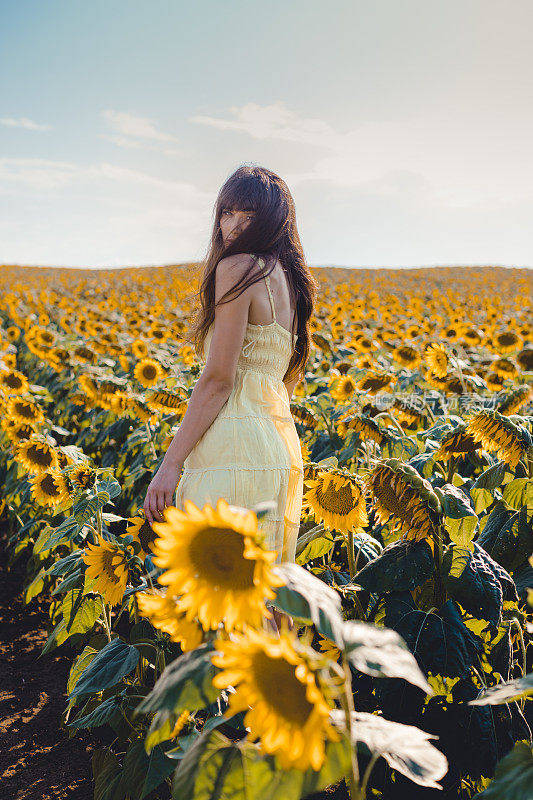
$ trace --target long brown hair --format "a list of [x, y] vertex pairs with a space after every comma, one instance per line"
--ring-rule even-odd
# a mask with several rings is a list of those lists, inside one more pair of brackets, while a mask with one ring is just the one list
[[[200, 307], [192, 323], [191, 335], [197, 355], [203, 354], [204, 340], [215, 316], [215, 276], [217, 264], [223, 257], [244, 253], [252, 255], [250, 266], [231, 289], [218, 302], [228, 302], [263, 277], [257, 273], [245, 282], [252, 272], [257, 257], [264, 257], [266, 264], [265, 274], [270, 274], [279, 259], [286, 272], [290, 292], [296, 307], [297, 334], [296, 345], [283, 380], [302, 376], [309, 356], [311, 339], [309, 322], [315, 303], [318, 284], [306, 264], [296, 224], [295, 204], [287, 185], [277, 174], [263, 167], [242, 165], [225, 182], [219, 192], [214, 209], [214, 223], [199, 290]], [[247, 227], [225, 247], [220, 227], [220, 220], [223, 209], [254, 211], [254, 215]]]

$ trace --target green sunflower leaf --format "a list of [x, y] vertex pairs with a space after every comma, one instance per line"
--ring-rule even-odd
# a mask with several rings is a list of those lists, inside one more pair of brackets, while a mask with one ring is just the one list
[[421, 585], [432, 576], [434, 565], [432, 552], [428, 543], [424, 540], [418, 542], [409, 540], [395, 542], [387, 546], [379, 556], [369, 563], [355, 575], [354, 582], [371, 592], [382, 593], [394, 590], [398, 591], [411, 590]]
[[139, 659], [139, 653], [137, 649], [116, 637], [110, 642], [97, 654], [84, 671], [71, 692], [71, 696], [76, 696], [96, 693], [116, 684], [136, 667]]
[[530, 673], [521, 678], [498, 684], [488, 689], [474, 700], [470, 701], [470, 705], [497, 705], [514, 701], [527, 696], [533, 695], [533, 673]]
[[482, 792], [474, 796], [473, 800], [533, 800], [533, 752], [531, 746], [524, 742], [520, 741], [515, 744], [513, 749], [497, 764], [493, 779], [487, 788]]
[[195, 649], [184, 653], [167, 666], [157, 681], [153, 689], [135, 710], [135, 714], [166, 710], [176, 713], [180, 713], [186, 709], [192, 711], [205, 708], [217, 699], [221, 691], [212, 686], [212, 679], [219, 671], [212, 663], [211, 659], [215, 650], [213, 642], [205, 642]]
[[344, 648], [349, 662], [359, 671], [376, 677], [401, 678], [424, 690], [427, 694], [432, 694], [432, 689], [420, 669], [415, 658], [400, 635], [395, 631], [368, 623], [355, 620], [350, 620], [343, 623], [343, 632]]
[[131, 800], [142, 800], [159, 786], [175, 770], [175, 761], [167, 756], [159, 743], [155, 745], [148, 754], [145, 750], [143, 738], [137, 738], [130, 746], [125, 757], [123, 767], [123, 783]]
[[285, 581], [285, 585], [275, 588], [276, 596], [272, 602], [281, 610], [293, 617], [297, 618], [304, 624], [314, 624], [318, 631], [341, 647], [343, 641], [342, 632], [343, 618], [340, 598], [337, 592], [303, 567], [297, 564], [288, 562], [275, 565], [271, 568]]
[[177, 800], [212, 800], [216, 797], [238, 800], [263, 800], [267, 797], [271, 800], [298, 800], [312, 793], [318, 792], [335, 783], [347, 775], [350, 768], [350, 749], [344, 736], [339, 742], [326, 741], [324, 764], [319, 771], [309, 769], [304, 772], [295, 769], [281, 770], [276, 757], [259, 752], [259, 746], [246, 739], [234, 742], [215, 729], [200, 735], [194, 744], [187, 749], [174, 775], [172, 796]]
[[[370, 753], [384, 758], [392, 769], [396, 770], [419, 785], [438, 789], [443, 788], [436, 782], [443, 778], [448, 769], [447, 757], [428, 740], [439, 738], [413, 726], [391, 721], [375, 714], [351, 711], [351, 736], [353, 745]], [[346, 717], [345, 712], [336, 708], [331, 714], [333, 721], [344, 726]]]

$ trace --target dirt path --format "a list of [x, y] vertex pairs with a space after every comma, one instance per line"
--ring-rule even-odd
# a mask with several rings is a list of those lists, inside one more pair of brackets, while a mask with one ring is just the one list
[[3, 535], [0, 539], [0, 797], [12, 800], [90, 800], [93, 795], [91, 768], [91, 735], [82, 731], [69, 740], [67, 733], [60, 729], [60, 718], [66, 703], [65, 686], [72, 659], [67, 652], [63, 657], [54, 651], [38, 659], [47, 637], [48, 601], [45, 597], [36, 597], [25, 607], [21, 598], [25, 567], [23, 559], [8, 570]]

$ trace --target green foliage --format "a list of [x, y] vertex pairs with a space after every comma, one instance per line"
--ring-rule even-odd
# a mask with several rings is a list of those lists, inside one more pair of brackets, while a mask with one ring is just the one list
[[350, 768], [350, 754], [345, 740], [327, 743], [325, 764], [320, 771], [309, 770], [306, 774], [296, 770], [281, 770], [274, 756], [260, 754], [258, 745], [246, 740], [233, 742], [215, 729], [202, 734], [186, 752], [175, 773], [173, 783], [173, 799], [178, 800], [213, 800], [216, 796], [236, 800], [264, 800], [265, 796], [272, 800], [297, 800], [311, 793], [319, 791], [341, 779]]
[[141, 702], [137, 709], [136, 713], [144, 713], [160, 711], [177, 714], [185, 710], [203, 709], [215, 700], [220, 692], [212, 684], [212, 679], [219, 670], [212, 664], [211, 660], [214, 650], [213, 642], [206, 642], [194, 650], [186, 652], [166, 667], [150, 694]]
[[395, 542], [387, 546], [380, 555], [357, 573], [354, 579], [355, 583], [372, 592], [380, 594], [393, 590], [400, 591], [413, 589], [421, 585], [431, 577], [434, 569], [433, 554], [429, 545], [425, 540], [417, 541], [410, 540]]
[[474, 800], [481, 798], [485, 800], [533, 800], [533, 752], [531, 746], [525, 742], [519, 741], [515, 745], [512, 751], [502, 759], [496, 767], [494, 778], [486, 790], [474, 796]]
[[136, 667], [139, 659], [139, 653], [137, 649], [116, 637], [104, 647], [92, 660], [83, 672], [70, 693], [73, 696], [97, 693], [118, 683]]

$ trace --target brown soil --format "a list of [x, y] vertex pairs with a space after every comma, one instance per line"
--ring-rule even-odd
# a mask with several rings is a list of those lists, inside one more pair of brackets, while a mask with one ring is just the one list
[[1, 796], [10, 800], [87, 800], [93, 797], [91, 766], [92, 741], [89, 732], [79, 731], [70, 740], [66, 731], [60, 727], [62, 714], [67, 700], [65, 692], [68, 673], [73, 659], [71, 653], [54, 650], [38, 659], [47, 637], [49, 599], [44, 596], [37, 596], [26, 607], [21, 596], [25, 572], [24, 556], [8, 570], [4, 538], [0, 539], [0, 774]]

